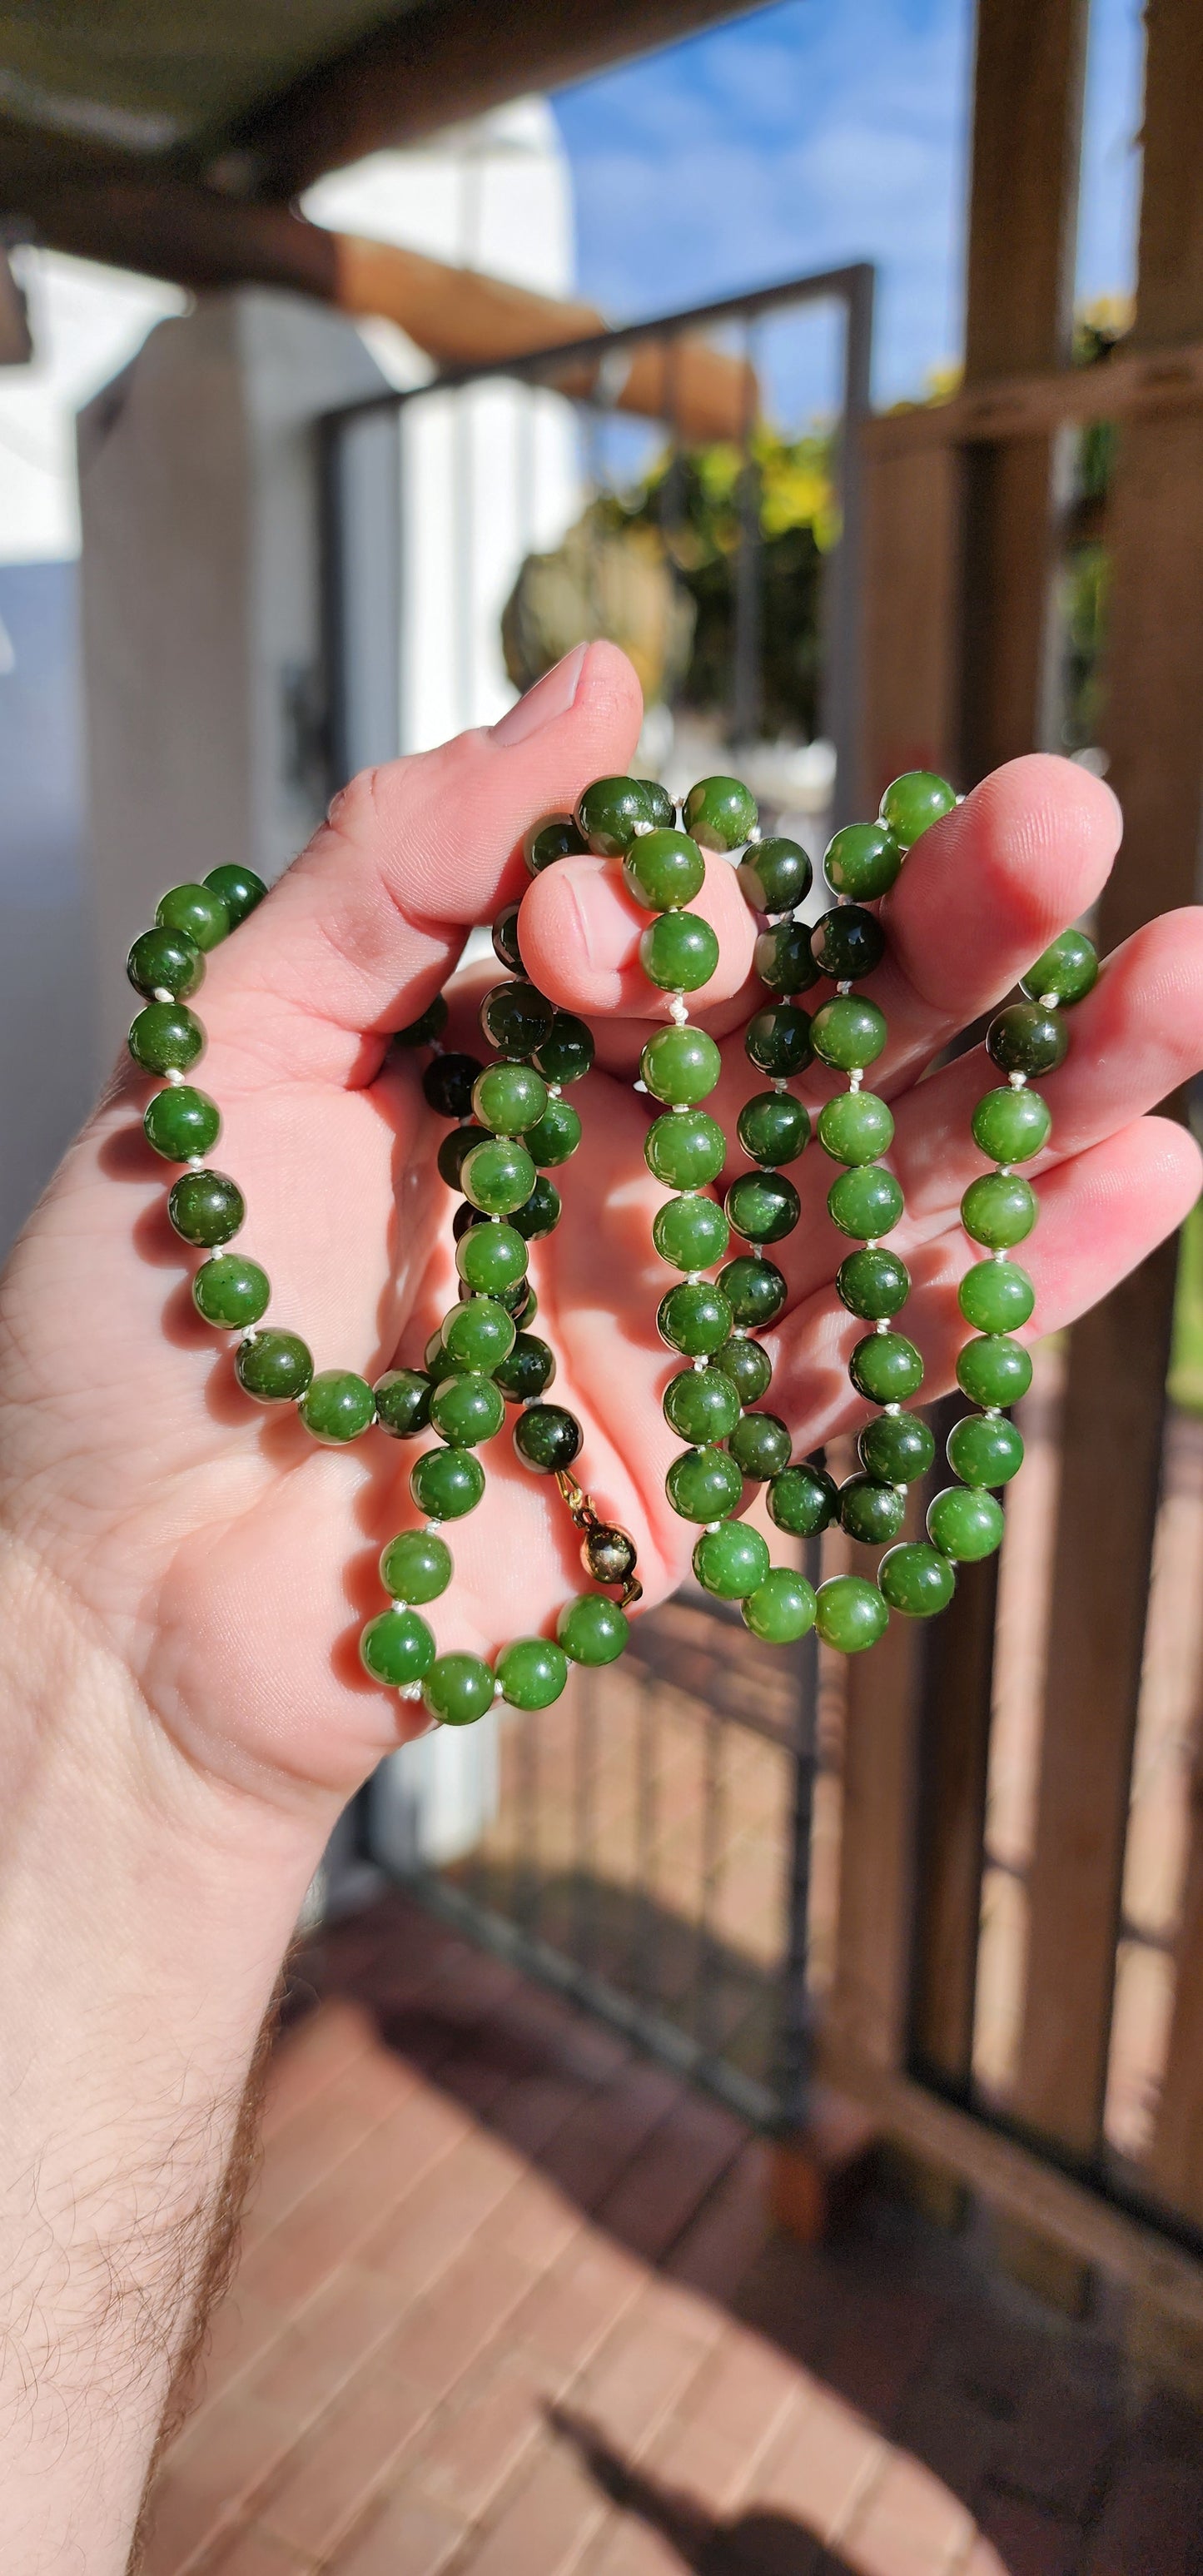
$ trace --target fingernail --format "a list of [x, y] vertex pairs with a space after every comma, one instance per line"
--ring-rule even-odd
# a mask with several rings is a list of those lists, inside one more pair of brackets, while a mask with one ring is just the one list
[[565, 656], [528, 691], [492, 728], [493, 739], [505, 747], [512, 747], [569, 710], [574, 702], [588, 646], [582, 643]]

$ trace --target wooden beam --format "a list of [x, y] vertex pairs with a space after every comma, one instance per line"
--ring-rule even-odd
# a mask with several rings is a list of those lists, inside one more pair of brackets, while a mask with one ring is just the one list
[[919, 1644], [916, 1624], [895, 1617], [874, 1653], [849, 1660], [844, 1736], [839, 1903], [835, 1975], [824, 2022], [837, 2044], [883, 2070], [901, 2067], [906, 2055], [912, 1945], [917, 1767], [916, 1668]]
[[[954, 1633], [944, 1617], [924, 1632], [924, 1676], [920, 1758], [919, 1839], [910, 2052], [915, 2073], [967, 2093], [972, 2065], [998, 1579], [998, 1557], [958, 1570], [959, 1619]], [[965, 1408], [962, 1399], [951, 1397], [935, 1408], [932, 1426], [938, 1442], [933, 1487], [947, 1481], [944, 1446], [949, 1430]]]
[[948, 771], [954, 762], [958, 688], [957, 613], [961, 576], [962, 462], [954, 447], [942, 443], [894, 451], [867, 434], [875, 424], [865, 424], [864, 517], [864, 668], [858, 760], [860, 809], [873, 812], [889, 779], [911, 767]]
[[1191, 1837], [1181, 1920], [1176, 1947], [1176, 1985], [1168, 2049], [1148, 2170], [1150, 2188], [1199, 2227], [1203, 2227], [1203, 1766], [1196, 1765], [1191, 1794]]
[[1162, 418], [1203, 408], [1203, 344], [1194, 341], [1175, 350], [1129, 351], [1127, 344], [1104, 364], [1017, 375], [963, 391], [946, 402], [914, 406], [879, 415], [863, 424], [862, 437], [868, 455], [877, 461], [948, 446], [1006, 442], [1090, 419], [1124, 420], [1143, 416]]

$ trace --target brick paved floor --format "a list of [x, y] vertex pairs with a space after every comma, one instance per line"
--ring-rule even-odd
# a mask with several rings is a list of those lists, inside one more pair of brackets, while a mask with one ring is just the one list
[[838, 2242], [808, 2253], [767, 2228], [762, 2147], [733, 2117], [568, 2007], [393, 1897], [327, 1936], [300, 1965], [303, 2013], [278, 2046], [266, 2112], [264, 2163], [235, 2284], [216, 2320], [200, 2403], [164, 2461], [148, 2573], [152, 2576], [680, 2576], [1203, 2576], [1203, 2445], [1195, 2419], [1126, 2385], [1118, 2360], [1097, 2336], [1043, 2321], [1014, 2291], [989, 2284], [964, 2251], [882, 2197], [864, 2202]]

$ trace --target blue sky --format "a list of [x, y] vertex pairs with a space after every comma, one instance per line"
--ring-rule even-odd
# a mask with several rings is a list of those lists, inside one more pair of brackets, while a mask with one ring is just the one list
[[[580, 287], [618, 321], [862, 257], [877, 261], [880, 273], [875, 391], [879, 402], [922, 391], [929, 371], [959, 354], [972, 30], [971, 0], [782, 0], [780, 4], [561, 93], [554, 103], [575, 176]], [[1139, 107], [1139, 0], [1093, 0], [1078, 286], [1089, 297], [1130, 286], [1137, 160], [1132, 141]], [[824, 400], [826, 368], [815, 355], [815, 399]]]

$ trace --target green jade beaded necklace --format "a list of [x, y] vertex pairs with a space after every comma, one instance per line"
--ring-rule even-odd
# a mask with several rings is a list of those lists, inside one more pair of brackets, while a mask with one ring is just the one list
[[[1066, 1010], [1092, 990], [1099, 968], [1091, 940], [1074, 928], [1055, 938], [987, 1029], [986, 1052], [1004, 1078], [973, 1110], [972, 1139], [990, 1165], [964, 1192], [960, 1219], [980, 1257], [959, 1285], [959, 1310], [972, 1331], [957, 1360], [958, 1384], [974, 1406], [947, 1438], [953, 1481], [932, 1499], [923, 1540], [898, 1542], [910, 1487], [933, 1467], [934, 1436], [908, 1404], [924, 1381], [920, 1352], [897, 1323], [912, 1286], [906, 1265], [885, 1241], [903, 1216], [903, 1192], [886, 1161], [895, 1127], [887, 1101], [862, 1086], [887, 1041], [885, 1015], [857, 986], [881, 964], [887, 939], [876, 910], [917, 839], [957, 801], [943, 778], [915, 770], [887, 787], [877, 820], [837, 830], [823, 861], [834, 904], [811, 929], [798, 915], [812, 882], [811, 859], [795, 840], [762, 834], [753, 796], [733, 777], [700, 781], [677, 807], [658, 783], [629, 777], [593, 781], [572, 813], [546, 817], [523, 842], [530, 875], [585, 851], [613, 860], [646, 922], [638, 957], [670, 1015], [644, 1045], [637, 1086], [654, 1104], [644, 1159], [667, 1193], [652, 1222], [654, 1250], [678, 1276], [659, 1301], [658, 1332], [681, 1363], [663, 1391], [664, 1417], [684, 1445], [665, 1478], [670, 1505], [699, 1531], [691, 1562], [700, 1586], [734, 1604], [757, 1639], [785, 1645], [810, 1632], [845, 1654], [872, 1647], [894, 1613], [930, 1617], [952, 1600], [958, 1564], [988, 1557], [1004, 1534], [999, 1492], [1023, 1462], [1023, 1438], [1007, 1414], [1031, 1384], [1032, 1360], [1014, 1335], [1033, 1315], [1034, 1285], [1012, 1254], [1035, 1225], [1037, 1200], [1017, 1168], [1047, 1144], [1052, 1116], [1030, 1077], [1055, 1071], [1067, 1051]], [[376, 1427], [400, 1441], [436, 1434], [414, 1461], [408, 1489], [423, 1524], [395, 1535], [379, 1560], [388, 1606], [366, 1623], [359, 1646], [366, 1673], [445, 1724], [472, 1724], [497, 1701], [536, 1710], [560, 1697], [571, 1663], [600, 1667], [622, 1654], [639, 1588], [633, 1539], [601, 1515], [573, 1473], [584, 1435], [572, 1412], [546, 1399], [557, 1365], [548, 1343], [529, 1329], [538, 1310], [527, 1254], [561, 1217], [552, 1172], [576, 1152], [582, 1121], [565, 1093], [592, 1068], [590, 1028], [543, 997], [522, 968], [518, 901], [500, 911], [491, 938], [506, 977], [484, 996], [479, 1023], [493, 1060], [443, 1049], [449, 1006], [441, 994], [393, 1043], [427, 1055], [420, 1081], [428, 1105], [451, 1122], [436, 1157], [442, 1181], [461, 1198], [453, 1222], [460, 1295], [416, 1365], [391, 1368], [376, 1383], [341, 1367], [319, 1371], [298, 1332], [264, 1320], [272, 1294], [265, 1271], [231, 1246], [247, 1214], [238, 1184], [206, 1163], [222, 1124], [216, 1104], [187, 1080], [206, 1043], [191, 1002], [203, 979], [206, 954], [252, 911], [267, 890], [251, 870], [229, 864], [166, 894], [127, 960], [130, 981], [145, 1000], [128, 1037], [136, 1067], [162, 1081], [143, 1115], [149, 1145], [181, 1170], [167, 1201], [176, 1234], [203, 1254], [191, 1290], [200, 1316], [237, 1339], [234, 1374], [249, 1400], [294, 1406], [316, 1442], [340, 1447]], [[877, 1410], [858, 1435], [858, 1470], [839, 1488], [818, 1456], [795, 1460], [786, 1422], [763, 1406], [773, 1367], [760, 1336], [784, 1311], [788, 1284], [767, 1250], [795, 1229], [802, 1207], [788, 1170], [811, 1141], [811, 1116], [790, 1085], [815, 1060], [848, 1080], [816, 1113], [817, 1144], [839, 1169], [826, 1195], [829, 1214], [851, 1244], [834, 1282], [841, 1305], [867, 1327], [848, 1360], [853, 1389]], [[443, 1529], [475, 1508], [486, 1488], [478, 1449], [501, 1433], [509, 1406], [519, 1460], [555, 1480], [578, 1531], [589, 1587], [562, 1606], [553, 1635], [515, 1638], [494, 1659], [439, 1650], [423, 1611], [447, 1589], [454, 1567]], [[716, 1197], [729, 1140], [704, 1105], [720, 1080], [720, 1048], [689, 1016], [688, 996], [710, 981], [720, 956], [714, 930], [690, 906], [704, 883], [706, 850], [736, 856], [739, 887], [760, 922], [753, 963], [766, 995], [745, 1032], [745, 1054], [761, 1083], [740, 1110], [736, 1136], [749, 1165]], [[855, 1541], [885, 1549], [875, 1578], [841, 1573], [813, 1587], [738, 1516], [748, 1484], [765, 1483], [769, 1518], [788, 1535], [812, 1538], [836, 1522]], [[826, 978], [834, 989], [807, 1009], [799, 999]]]

